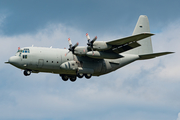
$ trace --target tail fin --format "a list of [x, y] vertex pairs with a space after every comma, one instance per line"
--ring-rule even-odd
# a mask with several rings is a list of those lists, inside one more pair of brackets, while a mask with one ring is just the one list
[[[138, 55], [149, 54], [153, 53], [151, 39], [151, 37], [150, 37], [143, 39], [137, 42], [141, 45], [141, 46], [131, 50], [127, 51], [128, 54], [136, 54]], [[138, 20], [134, 30], [133, 33], [133, 35], [139, 34], [145, 32], [150, 32], [149, 21], [147, 16], [143, 15], [141, 15]]]

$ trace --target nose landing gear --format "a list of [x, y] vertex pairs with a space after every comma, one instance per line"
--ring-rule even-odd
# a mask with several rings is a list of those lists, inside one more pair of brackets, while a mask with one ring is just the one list
[[24, 74], [25, 76], [29, 76], [31, 73], [31, 71], [29, 70], [24, 70]]

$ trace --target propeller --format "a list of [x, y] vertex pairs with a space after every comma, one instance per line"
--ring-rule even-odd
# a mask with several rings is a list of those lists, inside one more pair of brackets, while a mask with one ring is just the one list
[[68, 48], [69, 51], [64, 55], [66, 56], [71, 50], [72, 54], [74, 54], [74, 52], [75, 48], [79, 45], [78, 41], [73, 47], [72, 44], [71, 40], [72, 39], [68, 38], [69, 46], [69, 50]]
[[93, 43], [96, 41], [97, 37], [96, 35], [95, 38], [92, 40], [91, 41], [88, 33], [86, 33], [86, 35], [88, 42], [87, 44], [91, 49], [94, 56], [93, 45]]

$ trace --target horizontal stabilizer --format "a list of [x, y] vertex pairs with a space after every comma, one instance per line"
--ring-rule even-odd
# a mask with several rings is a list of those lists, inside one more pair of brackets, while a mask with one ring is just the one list
[[160, 53], [155, 53], [151, 54], [139, 55], [140, 58], [138, 60], [152, 59], [153, 58], [165, 55], [175, 53], [173, 52], [162, 52]]

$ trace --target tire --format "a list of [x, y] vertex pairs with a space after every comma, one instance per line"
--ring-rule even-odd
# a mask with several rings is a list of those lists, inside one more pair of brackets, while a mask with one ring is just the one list
[[31, 71], [26, 71], [28, 76], [29, 75], [31, 74]]
[[31, 73], [32, 72], [28, 70], [24, 70], [24, 74], [25, 76], [29, 76]]
[[85, 77], [88, 79], [90, 79], [92, 75], [93, 74], [85, 74]]
[[67, 81], [68, 80], [68, 76], [67, 75], [63, 75], [61, 76], [63, 81]]
[[78, 78], [83, 78], [84, 76], [84, 74], [83, 73], [79, 73], [77, 74]]
[[71, 76], [70, 79], [72, 82], [76, 81], [77, 77], [76, 79], [76, 76]]
[[23, 72], [25, 76], [27, 76], [27, 72], [25, 71]]

